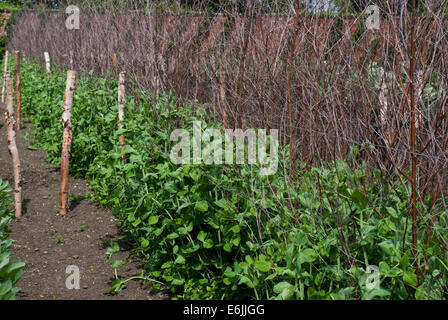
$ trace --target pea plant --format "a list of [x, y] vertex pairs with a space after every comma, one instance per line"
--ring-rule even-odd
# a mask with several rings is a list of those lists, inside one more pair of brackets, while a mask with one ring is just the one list
[[14, 286], [22, 276], [25, 263], [20, 261], [11, 261], [11, 248], [13, 240], [9, 239], [9, 230], [7, 226], [13, 216], [13, 212], [11, 208], [12, 202], [10, 201], [9, 194], [12, 190], [9, 186], [7, 182], [0, 179], [0, 300], [14, 300], [17, 293], [21, 289]]
[[[97, 77], [85, 71], [79, 79], [73, 106], [73, 138], [70, 170], [74, 175], [85, 177], [94, 190], [93, 198], [110, 209], [120, 221], [122, 229], [134, 244], [134, 251], [145, 263], [140, 275], [127, 279], [119, 277], [119, 269], [126, 261], [112, 260], [115, 278], [108, 293], [114, 293], [124, 288], [125, 283], [135, 278], [151, 281], [154, 289], [169, 288], [176, 299], [445, 299], [447, 295], [448, 256], [440, 238], [446, 241], [446, 214], [430, 200], [418, 203], [420, 212], [440, 210], [439, 221], [434, 221], [434, 234], [417, 239], [419, 255], [415, 257], [410, 251], [412, 239], [408, 214], [408, 195], [411, 188], [407, 182], [390, 184], [391, 177], [379, 170], [370, 170], [364, 163], [354, 167], [361, 146], [353, 146], [351, 156], [344, 160], [337, 160], [313, 167], [304, 163], [297, 166], [294, 178], [282, 173], [290, 166], [289, 145], [282, 146], [279, 173], [262, 177], [259, 166], [239, 165], [193, 164], [175, 165], [170, 160], [170, 152], [173, 145], [169, 134], [180, 127], [191, 133], [194, 121], [201, 121], [205, 127], [222, 129], [207, 106], [187, 101], [180, 102], [171, 93], [154, 95], [143, 90], [125, 99], [125, 118], [122, 129], [117, 130], [117, 82], [111, 76]], [[23, 110], [34, 125], [32, 146], [46, 150], [50, 162], [57, 164], [60, 160], [62, 130], [59, 120], [64, 88], [64, 72], [56, 70], [46, 75], [38, 64], [28, 60], [23, 66]], [[112, 244], [106, 256], [109, 261], [119, 250], [118, 244]], [[371, 287], [371, 265], [378, 269], [376, 285]], [[413, 267], [417, 261], [423, 271], [418, 284]], [[126, 146], [123, 150], [118, 141], [121, 134], [125, 136]], [[418, 223], [423, 226], [429, 222], [422, 218]]]

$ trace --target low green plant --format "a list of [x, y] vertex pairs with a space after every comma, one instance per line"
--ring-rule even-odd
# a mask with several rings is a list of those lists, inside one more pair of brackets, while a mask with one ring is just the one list
[[64, 242], [64, 240], [62, 236], [61, 235], [57, 235], [54, 241], [56, 245], [57, 244], [63, 244]]
[[7, 226], [8, 222], [12, 219], [13, 213], [11, 206], [12, 203], [9, 199], [8, 193], [12, 191], [8, 186], [8, 182], [0, 180], [0, 300], [14, 300], [16, 295], [21, 289], [14, 287], [22, 275], [25, 264], [24, 262], [12, 261], [10, 260], [11, 256], [11, 248], [13, 241], [8, 238], [9, 234], [9, 230]]
[[[134, 280], [138, 280], [151, 281], [152, 283], [156, 283], [160, 285], [164, 284], [156, 280], [152, 279], [145, 275], [143, 270], [141, 270], [139, 275], [130, 277], [126, 279], [118, 276], [118, 268], [124, 266], [129, 262], [126, 260], [114, 260], [111, 264], [111, 266], [114, 270], [114, 280], [111, 282], [109, 290], [104, 293], [107, 294], [114, 294], [124, 289], [127, 282]], [[113, 255], [119, 252], [120, 250], [118, 243], [112, 242], [110, 247], [107, 249], [106, 256], [106, 261], [109, 261]]]

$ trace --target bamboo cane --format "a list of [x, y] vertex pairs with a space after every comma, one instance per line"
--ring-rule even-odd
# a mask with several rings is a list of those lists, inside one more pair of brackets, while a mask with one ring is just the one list
[[62, 122], [64, 131], [63, 135], [63, 139], [61, 159], [61, 174], [60, 197], [60, 209], [59, 213], [64, 216], [67, 212], [68, 206], [68, 192], [69, 186], [68, 182], [69, 168], [70, 153], [71, 149], [72, 135], [72, 110], [73, 98], [76, 82], [76, 72], [69, 70], [67, 73], [67, 77], [65, 93], [63, 113], [62, 116]]
[[17, 112], [16, 119], [16, 126], [17, 130], [21, 130], [21, 83], [20, 62], [20, 51], [15, 51], [14, 54], [14, 61], [16, 80], [16, 114]]
[[8, 58], [9, 54], [8, 50], [5, 51], [4, 66], [4, 73], [3, 78], [2, 93], [1, 102], [4, 103], [5, 103], [5, 97], [6, 79], [6, 74], [8, 67]]
[[8, 146], [9, 152], [12, 158], [13, 165], [14, 181], [14, 194], [15, 216], [18, 218], [20, 218], [22, 214], [22, 199], [21, 176], [21, 168], [19, 155], [16, 140], [15, 126], [14, 111], [13, 83], [12, 72], [8, 71], [5, 73], [6, 93], [6, 109], [5, 115], [7, 126], [7, 132]]
[[[121, 72], [119, 75], [118, 94], [118, 128], [119, 130], [123, 128], [124, 114], [124, 101], [123, 103], [125, 96], [125, 72]], [[119, 135], [119, 140], [121, 148], [123, 151], [125, 148], [125, 143], [124, 139], [125, 139], [123, 134]], [[123, 161], [126, 162], [126, 158], [124, 154], [123, 157]]]
[[50, 57], [48, 52], [44, 52], [45, 61], [46, 65], [46, 72], [49, 73], [51, 72], [50, 65]]

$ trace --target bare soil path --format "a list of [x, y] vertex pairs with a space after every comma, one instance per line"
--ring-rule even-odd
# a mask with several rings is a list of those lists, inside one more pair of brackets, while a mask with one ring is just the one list
[[[45, 162], [45, 152], [27, 149], [29, 144], [24, 137], [31, 136], [32, 126], [25, 118], [24, 128], [16, 135], [21, 160], [23, 183], [23, 217], [10, 222], [11, 237], [15, 242], [12, 248], [14, 259], [26, 262], [24, 274], [17, 285], [21, 290], [16, 299], [92, 299], [167, 299], [167, 294], [151, 292], [151, 285], [138, 280], [129, 281], [126, 288], [114, 296], [104, 294], [109, 288], [109, 284], [113, 279], [113, 270], [109, 263], [105, 261], [105, 253], [111, 241], [118, 241], [121, 249], [116, 258], [123, 259], [130, 258], [130, 263], [118, 269], [119, 276], [126, 278], [138, 275], [141, 264], [130, 256], [129, 247], [126, 241], [120, 240], [119, 222], [113, 217], [111, 212], [101, 207], [97, 203], [85, 200], [84, 195], [91, 189], [85, 180], [70, 178], [70, 193], [72, 197], [69, 213], [65, 216], [58, 215], [58, 201], [60, 177], [59, 168]], [[11, 159], [7, 149], [6, 128], [3, 115], [4, 111], [0, 105], [0, 177], [13, 185], [13, 177]], [[80, 290], [66, 288], [66, 267], [73, 264], [80, 268]]]

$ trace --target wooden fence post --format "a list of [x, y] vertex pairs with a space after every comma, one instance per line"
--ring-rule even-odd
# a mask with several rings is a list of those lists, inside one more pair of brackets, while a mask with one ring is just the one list
[[[121, 72], [119, 75], [118, 90], [118, 128], [119, 130], [123, 128], [124, 114], [124, 110], [125, 88], [125, 72]], [[125, 148], [125, 138], [123, 134], [122, 133], [119, 137], [119, 141], [122, 149], [123, 151]], [[123, 155], [123, 161], [126, 162], [126, 157], [127, 156]]]
[[61, 161], [61, 174], [60, 197], [60, 209], [59, 213], [62, 215], [66, 215], [68, 208], [68, 192], [69, 186], [68, 182], [69, 170], [69, 164], [71, 147], [72, 137], [72, 109], [73, 99], [76, 82], [76, 72], [71, 70], [67, 71], [67, 77], [62, 118], [63, 130], [64, 128]]
[[4, 103], [5, 103], [5, 98], [6, 80], [6, 74], [8, 67], [8, 58], [9, 54], [8, 50], [5, 51], [4, 66], [3, 82], [2, 89], [2, 93], [1, 102]]
[[50, 57], [48, 52], [44, 52], [45, 61], [46, 65], [46, 72], [49, 73], [51, 72], [50, 65]]
[[21, 176], [21, 168], [19, 155], [16, 143], [15, 123], [14, 114], [14, 96], [13, 79], [12, 72], [9, 71], [5, 73], [6, 91], [6, 108], [5, 117], [7, 125], [7, 130], [8, 148], [11, 155], [13, 164], [14, 184], [14, 194], [15, 216], [18, 218], [20, 218], [22, 214], [22, 199]]
[[15, 51], [14, 54], [14, 61], [16, 80], [16, 114], [17, 112], [16, 119], [16, 126], [17, 130], [21, 130], [21, 84], [20, 63], [20, 51]]

